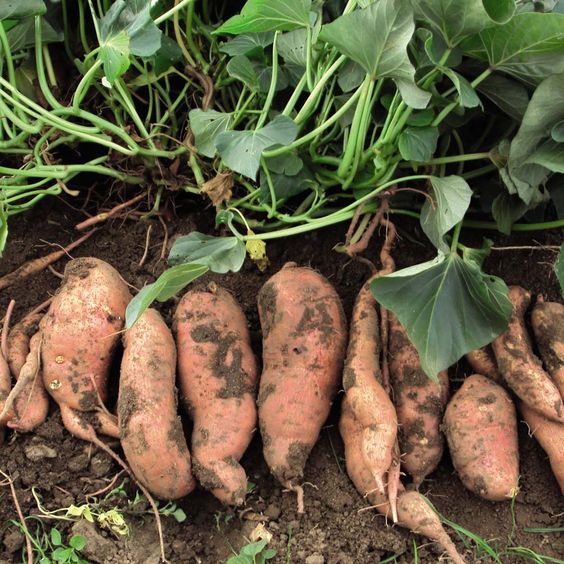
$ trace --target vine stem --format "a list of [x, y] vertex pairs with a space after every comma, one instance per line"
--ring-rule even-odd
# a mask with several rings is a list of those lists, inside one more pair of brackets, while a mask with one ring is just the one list
[[455, 227], [454, 230], [452, 238], [451, 248], [451, 252], [455, 252], [457, 247], [463, 223], [461, 220]]

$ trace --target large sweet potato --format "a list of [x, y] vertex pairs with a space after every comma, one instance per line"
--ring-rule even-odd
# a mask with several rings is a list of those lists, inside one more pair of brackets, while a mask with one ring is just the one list
[[509, 293], [513, 306], [513, 312], [507, 331], [495, 339], [492, 345], [500, 371], [505, 381], [522, 401], [541, 414], [550, 419], [564, 423], [564, 407], [563, 400], [558, 389], [547, 373], [543, 370], [542, 363], [533, 353], [530, 340], [525, 325], [524, 316], [530, 302], [530, 292], [518, 286], [511, 286]]
[[444, 421], [445, 431], [453, 464], [463, 484], [470, 490], [488, 500], [499, 501], [512, 498], [518, 492], [519, 466], [519, 457], [516, 413], [512, 400], [504, 389], [486, 377], [479, 375], [472, 375], [466, 379], [463, 385], [455, 394], [447, 406]]
[[158, 312], [149, 308], [124, 335], [124, 354], [122, 359], [118, 403], [118, 415], [121, 443], [127, 460], [137, 479], [152, 493], [164, 499], [177, 499], [190, 493], [195, 487], [191, 469], [190, 455], [183, 432], [181, 420], [177, 413], [177, 403], [175, 381], [177, 356], [174, 340], [171, 332]]
[[437, 383], [430, 380], [421, 367], [419, 356], [403, 327], [395, 315], [390, 312], [390, 340], [389, 344], [390, 364], [390, 379], [393, 389], [399, 427], [399, 442], [401, 453], [402, 468], [412, 476], [415, 486], [418, 487], [428, 474], [434, 471], [440, 462], [443, 452], [444, 439], [440, 427], [444, 411], [448, 398], [448, 373], [444, 371], [439, 373]]
[[549, 302], [539, 301], [533, 309], [531, 316], [531, 320], [536, 342], [539, 348], [541, 356], [548, 371], [554, 382], [558, 388], [562, 398], [564, 398], [564, 305], [554, 302]]
[[[356, 419], [347, 397], [342, 402], [342, 408], [339, 429], [344, 442], [347, 472], [359, 493], [368, 499], [378, 512], [388, 517], [391, 511], [387, 496], [379, 491], [370, 468], [366, 464], [363, 452], [363, 427]], [[439, 518], [430, 506], [424, 496], [414, 491], [406, 492], [400, 484], [399, 494], [397, 502], [398, 523], [413, 532], [421, 534], [437, 542], [447, 553], [456, 564], [465, 564], [463, 559], [442, 526]]]
[[337, 389], [342, 368], [346, 343], [346, 328], [344, 316], [339, 298], [331, 284], [320, 274], [309, 268], [298, 267], [293, 263], [288, 263], [261, 288], [258, 298], [259, 313], [263, 334], [263, 368], [258, 399], [259, 411], [259, 423], [264, 445], [264, 456], [269, 467], [278, 480], [286, 487], [299, 490], [297, 484], [302, 477], [305, 463], [327, 417]]
[[175, 314], [175, 323], [178, 352], [179, 382], [182, 397], [194, 422], [192, 441], [193, 466], [195, 475], [201, 484], [223, 502], [232, 505], [243, 504], [247, 491], [247, 479], [244, 469], [239, 463], [251, 440], [257, 423], [257, 413], [255, 400], [257, 380], [257, 365], [250, 343], [250, 338], [246, 319], [242, 309], [230, 293], [211, 284], [207, 289], [189, 291], [180, 301]]
[[364, 286], [359, 293], [354, 308], [350, 328], [350, 336], [343, 375], [343, 384], [348, 402], [356, 419], [363, 429], [362, 452], [367, 466], [371, 471], [374, 479], [381, 493], [385, 491], [384, 479], [392, 463], [392, 453], [397, 434], [397, 425], [396, 412], [393, 404], [382, 384], [382, 376], [380, 366], [380, 356], [381, 352], [378, 315], [375, 301], [370, 290], [370, 280]]
[[59, 405], [64, 424], [70, 432], [83, 439], [90, 440], [93, 422], [100, 432], [119, 437], [117, 419], [105, 410], [104, 404], [107, 394], [107, 382], [113, 353], [119, 341], [120, 332], [124, 325], [125, 311], [130, 295], [127, 287], [115, 269], [105, 262], [95, 258], [81, 258], [70, 261], [66, 266], [62, 285], [52, 302], [48, 311], [40, 323], [41, 343], [41, 364], [44, 384], [47, 390]]

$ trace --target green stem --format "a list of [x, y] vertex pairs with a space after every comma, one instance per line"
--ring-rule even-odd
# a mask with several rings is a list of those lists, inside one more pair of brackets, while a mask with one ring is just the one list
[[182, 0], [179, 2], [169, 10], [154, 20], [154, 22], [157, 26], [169, 18], [188, 4], [194, 0]]
[[308, 24], [306, 34], [306, 71], [305, 75], [307, 80], [307, 85], [309, 90], [312, 91], [314, 88], [313, 67], [312, 62], [312, 30], [310, 25]]
[[456, 252], [457, 247], [460, 234], [463, 224], [462, 220], [455, 227], [453, 233], [451, 245], [451, 252]]
[[267, 118], [275, 95], [278, 76], [278, 59], [277, 40], [279, 32], [277, 31], [274, 36], [272, 47], [272, 72], [270, 86], [263, 108], [256, 125], [255, 130], [261, 129]]
[[37, 76], [41, 91], [47, 101], [53, 109], [57, 109], [63, 107], [56, 99], [53, 95], [46, 80], [43, 57], [42, 44], [42, 33], [41, 26], [42, 20], [41, 16], [35, 16], [34, 22], [35, 28], [35, 52]]
[[93, 66], [86, 72], [80, 81], [76, 88], [73, 98], [72, 106], [77, 109], [80, 109], [80, 105], [82, 101], [86, 95], [91, 85], [94, 76], [96, 72], [102, 65], [102, 61], [99, 59], [97, 59]]
[[489, 159], [491, 154], [488, 152], [481, 152], [479, 153], [465, 154], [434, 158], [429, 160], [425, 162], [425, 164], [434, 165], [447, 164], [463, 162], [476, 160]]
[[305, 73], [300, 79], [282, 112], [282, 115], [289, 116], [292, 112], [307, 83], [307, 76]]

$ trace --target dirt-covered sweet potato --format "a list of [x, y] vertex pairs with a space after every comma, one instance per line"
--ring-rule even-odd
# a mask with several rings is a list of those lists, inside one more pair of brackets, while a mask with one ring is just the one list
[[503, 379], [499, 371], [492, 347], [489, 344], [479, 349], [470, 352], [465, 355], [466, 359], [474, 372], [487, 377], [499, 384], [503, 386], [504, 382]]
[[239, 463], [251, 440], [257, 423], [257, 413], [255, 400], [257, 380], [257, 363], [250, 344], [250, 337], [245, 316], [240, 306], [230, 293], [212, 283], [206, 288], [194, 290], [184, 295], [177, 307], [174, 320], [178, 352], [179, 385], [182, 397], [194, 422], [192, 441], [193, 468], [198, 481], [224, 503], [237, 506], [243, 503], [247, 492], [247, 479], [245, 471]]
[[564, 407], [563, 400], [557, 387], [548, 374], [543, 370], [542, 363], [533, 353], [529, 336], [525, 326], [524, 316], [530, 302], [530, 292], [518, 286], [512, 286], [509, 291], [509, 297], [513, 305], [513, 312], [507, 331], [495, 339], [492, 345], [499, 369], [504, 379], [518, 397], [533, 409], [550, 419], [564, 423]]
[[288, 263], [262, 286], [258, 298], [259, 313], [263, 336], [263, 367], [258, 400], [260, 429], [263, 441], [265, 459], [274, 476], [285, 486], [298, 491], [298, 509], [303, 510], [300, 501], [300, 488], [298, 484], [303, 475], [305, 463], [327, 417], [338, 386], [343, 364], [346, 342], [346, 324], [340, 300], [335, 290], [323, 276], [309, 268], [299, 267], [292, 263]]
[[71, 433], [86, 440], [90, 440], [93, 422], [101, 433], [119, 437], [117, 418], [111, 415], [104, 406], [107, 394], [107, 381], [113, 354], [120, 338], [120, 332], [124, 324], [125, 312], [130, 296], [127, 286], [114, 268], [104, 261], [94, 258], [80, 258], [70, 261], [66, 266], [62, 284], [40, 324], [41, 344], [41, 368], [45, 387], [60, 407], [63, 423]]
[[531, 316], [531, 322], [535, 336], [535, 340], [546, 368], [558, 388], [562, 398], [564, 398], [564, 305], [556, 302], [545, 302], [539, 300], [533, 309]]
[[539, 443], [548, 456], [553, 473], [560, 487], [562, 493], [564, 496], [564, 424], [559, 423], [548, 419], [539, 414], [524, 403], [520, 401], [519, 409], [528, 426], [532, 435]]
[[[380, 493], [370, 469], [366, 464], [363, 452], [363, 427], [355, 418], [347, 397], [341, 403], [341, 415], [339, 425], [340, 432], [344, 442], [347, 471], [358, 492], [369, 500], [376, 510], [387, 517], [392, 514], [387, 495]], [[400, 484], [397, 502], [398, 524], [416, 533], [426, 536], [439, 544], [456, 564], [464, 564], [464, 560], [458, 552], [454, 544], [442, 526], [439, 518], [430, 506], [424, 496], [414, 491], [406, 492]]]
[[[11, 376], [8, 363], [4, 356], [0, 350], [0, 412], [3, 412], [5, 401], [9, 394], [11, 389]], [[6, 421], [4, 417], [0, 422], [0, 444], [3, 444], [5, 433]]]
[[363, 428], [362, 451], [367, 466], [371, 471], [380, 493], [385, 493], [385, 476], [392, 463], [392, 452], [396, 440], [398, 423], [394, 406], [382, 383], [380, 364], [381, 347], [378, 314], [376, 308], [376, 302], [371, 293], [369, 280], [362, 288], [355, 303], [350, 326], [349, 341], [343, 375], [343, 384], [348, 402], [356, 419]]
[[390, 380], [392, 385], [399, 426], [399, 442], [401, 453], [401, 467], [413, 477], [414, 484], [417, 488], [425, 478], [437, 468], [443, 453], [444, 439], [440, 427], [444, 411], [448, 398], [448, 373], [444, 371], [438, 374], [438, 383], [434, 382], [426, 375], [421, 366], [419, 356], [403, 327], [395, 315], [389, 312], [390, 328], [389, 354], [390, 358]]
[[447, 407], [444, 419], [444, 427], [453, 464], [463, 484], [470, 490], [484, 498], [493, 501], [500, 501], [512, 498], [518, 492], [519, 466], [519, 457], [516, 413], [512, 400], [503, 388], [484, 376], [472, 375], [466, 379], [463, 385], [453, 396]]
[[160, 314], [155, 309], [147, 309], [123, 337], [124, 349], [121, 367], [118, 402], [118, 415], [121, 443], [127, 460], [137, 479], [153, 494], [164, 499], [175, 499], [185, 496], [195, 488], [195, 482], [192, 475], [190, 455], [183, 432], [182, 424], [177, 412], [177, 399], [175, 382], [177, 354], [173, 336]]
[[[49, 407], [49, 397], [44, 385], [40, 367], [32, 376], [30, 382], [21, 389], [14, 401], [7, 425], [11, 428], [21, 432], [30, 432], [43, 423], [47, 418]], [[30, 357], [30, 340], [40, 341], [40, 336], [33, 337], [38, 333], [40, 321], [44, 314], [33, 314], [25, 317], [13, 327], [9, 334], [7, 345], [7, 356], [12, 374], [17, 381], [23, 368], [28, 363], [26, 370], [38, 363], [38, 343]]]

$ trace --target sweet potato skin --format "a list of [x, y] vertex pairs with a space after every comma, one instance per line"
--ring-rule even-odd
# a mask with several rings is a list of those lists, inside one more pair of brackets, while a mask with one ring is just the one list
[[[7, 361], [0, 351], [0, 412], [4, 410], [5, 401], [11, 390], [11, 376], [9, 366]], [[5, 434], [6, 420], [0, 420], [0, 444], [2, 444], [4, 440]]]
[[[20, 432], [31, 432], [46, 420], [49, 409], [49, 396], [44, 386], [40, 367], [38, 368], [31, 383], [25, 386], [18, 395], [14, 402], [13, 412], [8, 423], [9, 427]], [[26, 362], [33, 364], [37, 361], [33, 356], [38, 354], [35, 350], [29, 359], [31, 338], [38, 340], [40, 336], [34, 337], [38, 332], [40, 321], [44, 314], [33, 314], [25, 317], [9, 332], [7, 351], [8, 362], [13, 376], [17, 380]]]
[[263, 334], [263, 367], [258, 398], [260, 431], [263, 439], [265, 459], [272, 472], [281, 483], [289, 487], [302, 477], [306, 460], [319, 435], [320, 429], [327, 417], [336, 392], [342, 368], [346, 343], [346, 328], [344, 315], [339, 298], [331, 284], [322, 276], [313, 270], [288, 263], [261, 287], [258, 298], [259, 315]]
[[547, 302], [539, 301], [533, 308], [531, 316], [531, 322], [535, 337], [535, 341], [539, 348], [541, 356], [548, 371], [559, 391], [562, 398], [564, 398], [564, 305], [554, 302]]
[[164, 499], [177, 499], [190, 493], [195, 487], [191, 469], [190, 455], [183, 432], [181, 420], [177, 413], [175, 378], [176, 370], [176, 348], [172, 334], [157, 310], [148, 309], [124, 335], [124, 354], [122, 359], [118, 403], [118, 416], [121, 442], [126, 458], [138, 480], [153, 494]]
[[350, 327], [350, 335], [343, 375], [343, 384], [348, 402], [356, 419], [362, 427], [362, 451], [365, 463], [372, 473], [380, 492], [384, 492], [385, 475], [392, 463], [392, 453], [397, 434], [397, 424], [396, 411], [392, 402], [382, 384], [382, 376], [380, 366], [380, 336], [378, 315], [375, 301], [370, 290], [369, 280], [360, 291], [354, 306]]
[[509, 297], [513, 305], [513, 312], [507, 331], [495, 339], [492, 344], [498, 366], [503, 378], [521, 400], [547, 418], [564, 423], [564, 407], [562, 398], [558, 389], [547, 373], [542, 369], [542, 364], [532, 351], [530, 339], [525, 326], [524, 316], [530, 302], [530, 292], [518, 286], [511, 286], [509, 292]]
[[519, 466], [519, 457], [516, 413], [512, 400], [504, 389], [482, 375], [472, 375], [466, 379], [463, 385], [455, 394], [447, 406], [444, 421], [444, 426], [453, 464], [463, 484], [470, 490], [484, 498], [493, 501], [500, 501], [511, 498], [518, 492]]
[[[114, 268], [103, 261], [93, 258], [81, 258], [70, 261], [66, 266], [64, 280], [40, 325], [42, 337], [41, 356], [44, 387], [64, 411], [68, 409], [80, 412], [94, 412], [101, 425], [101, 431], [120, 436], [116, 421], [101, 406], [107, 395], [107, 381], [112, 355], [119, 341], [119, 333], [123, 327], [126, 307], [130, 299], [128, 288]], [[81, 436], [81, 430], [73, 426], [69, 432]], [[77, 420], [68, 416], [67, 421]]]
[[470, 352], [465, 355], [466, 359], [475, 373], [485, 376], [502, 386], [504, 382], [497, 365], [491, 345], [486, 346]]
[[402, 468], [413, 477], [414, 486], [418, 487], [425, 478], [437, 468], [443, 454], [444, 440], [440, 427], [443, 415], [448, 399], [448, 373], [444, 371], [438, 374], [438, 383], [432, 382], [422, 369], [418, 353], [408, 337], [407, 333], [395, 315], [390, 312], [390, 342], [389, 346], [390, 362], [390, 380], [392, 384], [399, 425], [399, 443], [401, 451]]
[[255, 399], [258, 373], [256, 360], [250, 344], [250, 337], [244, 312], [231, 294], [225, 290], [211, 284], [207, 289], [193, 290], [184, 295], [177, 308], [175, 315], [175, 325], [178, 350], [179, 384], [182, 398], [194, 422], [192, 438], [192, 452], [194, 473], [201, 484], [223, 502], [230, 505], [239, 505], [243, 503], [247, 492], [247, 479], [245, 471], [239, 462], [251, 441], [257, 422], [257, 412]]

